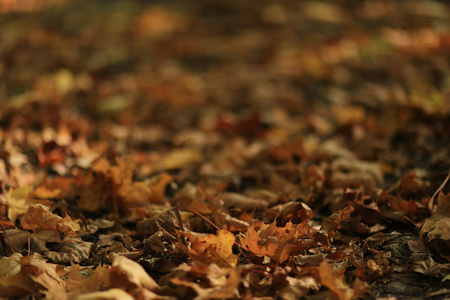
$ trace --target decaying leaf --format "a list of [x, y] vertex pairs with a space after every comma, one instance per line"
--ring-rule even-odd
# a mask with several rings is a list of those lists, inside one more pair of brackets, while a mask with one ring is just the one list
[[440, 192], [438, 199], [437, 208], [434, 214], [429, 218], [426, 221], [422, 227], [420, 232], [420, 236], [423, 242], [429, 247], [436, 250], [442, 257], [450, 261], [450, 194], [445, 194]]
[[349, 206], [333, 214], [322, 222], [321, 228], [316, 236], [315, 240], [325, 245], [329, 245], [330, 241], [333, 237], [338, 229], [342, 228], [341, 222], [349, 218], [354, 209], [355, 208], [351, 206]]
[[78, 264], [87, 260], [88, 260], [92, 246], [92, 243], [83, 241], [78, 238], [65, 238], [62, 242], [57, 249], [59, 251], [48, 251], [43, 253], [44, 256], [54, 263], [61, 264], [71, 264], [69, 263]]
[[421, 273], [425, 275], [434, 277], [439, 278], [444, 278], [444, 277], [449, 275], [450, 273], [450, 263], [446, 263], [444, 264], [436, 263], [431, 257], [427, 260], [414, 262], [412, 268], [415, 272]]

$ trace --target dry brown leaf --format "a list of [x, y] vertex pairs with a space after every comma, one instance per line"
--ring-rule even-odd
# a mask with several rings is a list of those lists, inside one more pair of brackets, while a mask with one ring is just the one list
[[261, 255], [269, 257], [274, 260], [281, 263], [288, 259], [292, 252], [303, 245], [297, 241], [302, 238], [306, 238], [310, 228], [309, 226], [302, 224], [295, 225], [289, 222], [283, 227], [276, 227], [276, 220], [274, 222], [268, 225], [264, 223], [258, 231], [255, 230], [255, 225], [253, 224], [249, 227], [245, 238], [241, 237], [240, 238], [241, 243], [244, 248], [258, 255]]
[[26, 256], [21, 259], [21, 269], [20, 274], [31, 279], [35, 283], [39, 284], [42, 288], [37, 287], [37, 290], [41, 291], [45, 294], [47, 299], [51, 299], [60, 300], [67, 299], [67, 295], [65, 289], [63, 281], [57, 273], [56, 270], [56, 265], [48, 263], [37, 255], [33, 254], [32, 256]]
[[427, 260], [414, 262], [412, 268], [414, 271], [425, 275], [434, 277], [438, 278], [442, 278], [449, 275], [450, 273], [450, 263], [443, 264], [437, 263], [431, 258]]
[[1, 235], [2, 241], [5, 245], [9, 245], [5, 249], [7, 254], [10, 255], [16, 252], [22, 252], [29, 249], [29, 250], [39, 253], [49, 250], [46, 246], [47, 243], [57, 243], [61, 242], [60, 233], [56, 230], [44, 230], [34, 233], [30, 233], [22, 230], [14, 229], [4, 231]]
[[212, 213], [211, 204], [205, 200], [205, 196], [202, 192], [200, 187], [195, 185], [188, 183], [181, 188], [177, 194], [179, 200], [181, 205], [181, 208], [187, 210], [194, 211], [203, 215]]
[[70, 296], [74, 296], [82, 294], [95, 292], [103, 289], [104, 287], [109, 285], [109, 277], [108, 273], [110, 266], [99, 266], [94, 270], [90, 270], [87, 276], [83, 277], [80, 273], [80, 266], [76, 264], [72, 264], [69, 271], [67, 279], [64, 281]]
[[78, 295], [76, 299], [81, 300], [134, 300], [135, 298], [125, 291], [121, 289], [117, 288], [113, 288], [105, 291], [101, 291], [84, 294]]
[[113, 288], [122, 288], [128, 291], [141, 288], [147, 289], [153, 291], [158, 291], [160, 288], [156, 282], [149, 276], [142, 266], [128, 258], [115, 254], [111, 254], [111, 264], [112, 266], [109, 272], [110, 276], [110, 286]]
[[48, 251], [43, 253], [44, 256], [54, 263], [61, 264], [65, 265], [71, 263], [78, 264], [87, 261], [89, 258], [90, 253], [93, 243], [83, 241], [79, 238], [65, 238], [60, 245], [61, 247], [56, 251]]
[[67, 217], [62, 218], [58, 224], [57, 229], [67, 237], [68, 236], [73, 237], [77, 236], [77, 234], [83, 231], [83, 227], [81, 220], [77, 219], [78, 220], [72, 220], [72, 218], [68, 215], [65, 216]]
[[78, 207], [82, 210], [92, 212], [97, 211], [104, 206], [108, 198], [113, 187], [113, 183], [103, 174], [99, 174], [95, 175], [91, 171], [83, 178], [83, 182], [80, 188], [80, 194], [79, 198], [77, 202]]
[[140, 206], [141, 205], [148, 204], [153, 194], [152, 193], [149, 187], [146, 183], [142, 182], [133, 182], [130, 180], [123, 183], [118, 189], [118, 193], [120, 196], [120, 201], [119, 205], [122, 212], [126, 215], [130, 214], [132, 209]]
[[241, 281], [239, 273], [235, 268], [230, 270], [227, 280], [220, 285], [216, 285], [210, 288], [206, 288], [197, 283], [186, 281], [176, 277], [169, 279], [172, 284], [188, 287], [192, 289], [197, 293], [197, 297], [195, 299], [199, 300], [214, 299], [221, 299], [232, 298], [236, 297], [238, 287]]
[[320, 229], [315, 239], [316, 241], [321, 243], [324, 245], [328, 245], [338, 229], [342, 228], [341, 222], [346, 219], [350, 218], [351, 213], [354, 211], [354, 207], [349, 206], [333, 214], [323, 221]]
[[25, 214], [22, 218], [20, 222], [23, 229], [31, 230], [42, 229], [46, 229], [48, 230], [53, 229], [57, 229], [59, 221], [64, 220], [59, 216], [53, 214], [48, 207], [40, 204], [35, 204], [30, 206]]
[[421, 229], [420, 233], [420, 237], [425, 245], [435, 250], [439, 253], [441, 257], [445, 258], [450, 261], [450, 194], [445, 194], [440, 192], [438, 197], [437, 208], [435, 213], [429, 218], [425, 222]]

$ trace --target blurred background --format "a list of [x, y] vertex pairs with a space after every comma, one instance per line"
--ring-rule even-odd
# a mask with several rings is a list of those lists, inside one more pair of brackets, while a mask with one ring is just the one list
[[[306, 139], [310, 151], [316, 150], [318, 141], [342, 134], [346, 142], [360, 158], [374, 160], [394, 149], [408, 152], [413, 148], [419, 152], [410, 155], [414, 163], [428, 164], [433, 147], [445, 146], [450, 108], [450, 13], [447, 1], [392, 1], [388, 0], [354, 1], [224, 1], [197, 0], [193, 1], [50, 1], [0, 0], [0, 117], [3, 126], [20, 126], [33, 129], [69, 127], [93, 140], [106, 139], [120, 152], [127, 152], [130, 145], [135, 149], [163, 148], [195, 141], [196, 131], [215, 130], [226, 136], [236, 135], [251, 140], [264, 138], [269, 144], [276, 145], [301, 135]], [[181, 131], [185, 131], [178, 139], [173, 137]], [[446, 169], [447, 163], [438, 168]]]

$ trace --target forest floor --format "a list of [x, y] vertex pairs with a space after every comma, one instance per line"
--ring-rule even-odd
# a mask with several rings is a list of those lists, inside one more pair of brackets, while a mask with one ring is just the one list
[[443, 1], [291, 1], [149, 1], [89, 0], [48, 5], [38, 9], [2, 4], [0, 23], [0, 297], [14, 299], [354, 299], [443, 299], [450, 296], [450, 167], [450, 7]]

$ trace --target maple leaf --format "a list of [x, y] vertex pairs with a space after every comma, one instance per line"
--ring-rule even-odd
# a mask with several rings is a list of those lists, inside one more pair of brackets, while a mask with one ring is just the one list
[[47, 263], [38, 255], [34, 254], [32, 256], [28, 256], [22, 257], [21, 262], [21, 270], [19, 274], [27, 278], [29, 278], [35, 283], [40, 285], [42, 287], [36, 287], [36, 290], [43, 292], [46, 296], [47, 299], [51, 299], [60, 300], [67, 299], [65, 288], [62, 280], [56, 271], [56, 265]]
[[313, 273], [320, 283], [324, 285], [330, 289], [337, 299], [342, 300], [347, 300], [356, 299], [361, 297], [368, 292], [368, 287], [367, 283], [361, 282], [358, 278], [355, 280], [353, 289], [349, 287], [345, 281], [344, 274], [345, 268], [337, 271], [329, 264], [325, 261], [322, 261], [318, 267], [314, 269]]
[[73, 237], [77, 236], [77, 234], [83, 231], [83, 228], [82, 223], [80, 219], [74, 220], [68, 215], [65, 216], [65, 217], [61, 219], [57, 225], [57, 230], [62, 233], [67, 237], [68, 236]]
[[29, 207], [27, 211], [22, 218], [20, 222], [23, 229], [31, 230], [40, 229], [57, 229], [58, 224], [62, 219], [61, 217], [53, 214], [48, 207], [40, 204], [34, 204]]
[[264, 223], [258, 231], [255, 230], [255, 224], [250, 225], [245, 238], [240, 236], [240, 240], [243, 247], [256, 254], [266, 256], [280, 263], [288, 259], [291, 254], [291, 252], [299, 250], [298, 247], [301, 247], [301, 243], [297, 243], [299, 239], [307, 237], [310, 227], [304, 224], [299, 224], [295, 225], [289, 222], [283, 227], [276, 227], [276, 220], [274, 222], [268, 225]]
[[68, 273], [67, 278], [64, 282], [67, 287], [68, 293], [71, 296], [76, 296], [81, 294], [85, 294], [95, 292], [103, 289], [103, 287], [109, 285], [109, 276], [108, 272], [111, 266], [99, 266], [94, 270], [88, 270], [87, 276], [82, 276], [80, 272], [81, 272], [79, 264], [72, 264]]
[[214, 263], [220, 266], [236, 266], [237, 262], [237, 257], [232, 250], [235, 243], [235, 235], [226, 230], [220, 230], [215, 234], [202, 234], [191, 232], [185, 234], [189, 239], [191, 243], [191, 247], [189, 254], [194, 261], [205, 263]]

